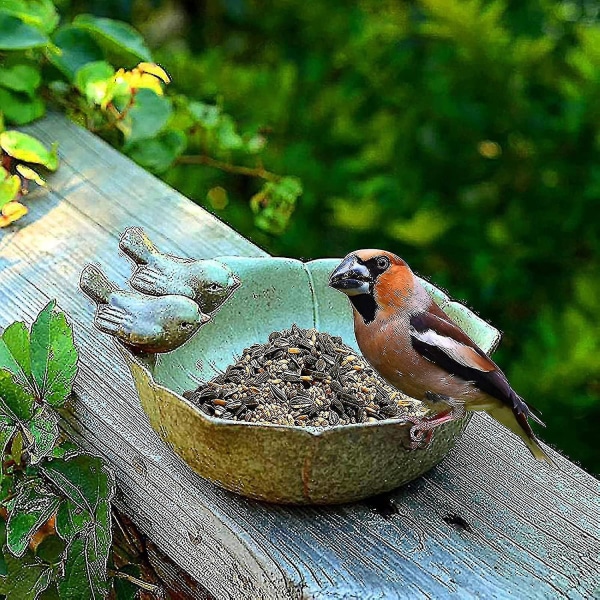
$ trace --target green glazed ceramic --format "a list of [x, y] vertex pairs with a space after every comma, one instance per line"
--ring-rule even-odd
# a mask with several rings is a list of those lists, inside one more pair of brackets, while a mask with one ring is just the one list
[[[272, 331], [288, 328], [293, 324], [341, 336], [347, 344], [358, 350], [354, 336], [351, 309], [347, 298], [327, 286], [330, 272], [339, 264], [339, 259], [323, 259], [306, 263], [284, 258], [218, 257], [219, 261], [228, 265], [243, 283], [191, 340], [173, 352], [158, 356], [149, 363], [120, 347], [134, 378], [142, 405], [154, 429], [200, 475], [227, 489], [252, 498], [279, 503], [308, 504], [333, 504], [353, 501], [390, 490], [419, 476], [440, 462], [457, 440], [466, 425], [466, 420], [447, 424], [437, 429], [431, 443], [425, 448], [408, 450], [410, 423], [391, 420], [365, 424], [338, 426], [322, 430], [288, 426], [231, 422], [207, 416], [181, 396], [182, 392], [195, 388], [199, 379], [209, 379], [232, 362], [234, 356], [253, 343], [265, 342]], [[497, 330], [429, 284], [424, 282], [437, 303], [452, 316], [485, 351], [493, 351], [500, 337]]]

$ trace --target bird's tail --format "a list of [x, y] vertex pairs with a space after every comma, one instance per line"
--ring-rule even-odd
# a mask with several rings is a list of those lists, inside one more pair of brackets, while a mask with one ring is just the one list
[[144, 265], [149, 263], [152, 257], [160, 253], [157, 248], [140, 227], [129, 227], [123, 233], [119, 241], [119, 246], [123, 252], [138, 264]]
[[101, 270], [96, 265], [88, 264], [83, 270], [80, 277], [80, 287], [83, 292], [98, 304], [107, 304], [109, 300], [110, 294], [118, 290], [117, 286], [111, 282]]
[[506, 405], [488, 411], [491, 416], [522, 439], [532, 454], [538, 461], [545, 462], [556, 468], [556, 465], [540, 445], [538, 440], [531, 428], [527, 420], [527, 416], [525, 412], [521, 412]]

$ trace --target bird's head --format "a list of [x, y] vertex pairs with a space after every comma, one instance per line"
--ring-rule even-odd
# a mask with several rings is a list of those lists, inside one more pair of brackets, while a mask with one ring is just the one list
[[367, 324], [374, 320], [377, 311], [391, 309], [402, 305], [404, 299], [412, 292], [414, 276], [406, 263], [400, 258], [394, 254], [386, 251], [374, 249], [363, 249], [348, 254], [330, 276], [329, 286], [346, 294], [350, 299], [354, 307], [362, 317]]

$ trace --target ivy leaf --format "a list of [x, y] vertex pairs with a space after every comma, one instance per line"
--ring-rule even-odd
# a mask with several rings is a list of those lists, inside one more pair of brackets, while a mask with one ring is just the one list
[[24, 22], [35, 27], [45, 33], [50, 33], [58, 24], [59, 20], [59, 16], [52, 0], [10, 0], [7, 2], [3, 2], [1, 6], [1, 11], [19, 18]]
[[26, 94], [32, 99], [41, 82], [41, 75], [39, 69], [27, 64], [18, 64], [11, 67], [6, 67], [0, 68], [0, 86], [8, 88], [16, 92], [21, 92]]
[[40, 164], [53, 171], [58, 167], [58, 159], [55, 146], [50, 151], [40, 142], [35, 138], [27, 134], [18, 131], [10, 130], [0, 133], [0, 147], [9, 155], [18, 160], [31, 163]]
[[97, 104], [101, 104], [105, 98], [115, 72], [112, 66], [105, 61], [96, 61], [85, 65], [78, 70], [75, 76], [75, 85], [84, 96], [91, 102]]
[[[30, 339], [29, 332], [24, 322], [14, 322], [5, 329], [1, 338], [4, 345], [0, 344], [0, 368], [7, 368], [17, 375], [21, 375], [24, 381], [31, 378]], [[17, 371], [12, 371], [11, 366], [18, 367]], [[3, 355], [3, 352], [7, 352], [11, 355]]]
[[47, 406], [43, 406], [36, 411], [33, 417], [27, 424], [27, 428], [33, 439], [32, 447], [28, 448], [31, 464], [35, 465], [43, 458], [52, 455], [52, 451], [59, 437], [58, 420], [58, 414], [52, 409]]
[[41, 98], [35, 97], [32, 99], [25, 95], [12, 92], [7, 89], [0, 88], [0, 104], [6, 120], [16, 125], [23, 125], [43, 116], [45, 113], [45, 105]]
[[33, 483], [27, 483], [19, 487], [15, 501], [7, 521], [7, 546], [11, 553], [17, 557], [23, 556], [31, 539], [41, 526], [48, 521], [58, 508], [60, 499], [57, 495], [44, 488], [38, 480]]
[[155, 137], [166, 124], [172, 113], [172, 105], [169, 99], [158, 95], [150, 89], [143, 88], [136, 91], [134, 104], [127, 113], [125, 118], [119, 122], [119, 127], [123, 133], [127, 141], [126, 152], [130, 144], [138, 141]]
[[155, 173], [160, 173], [165, 171], [172, 165], [175, 160], [185, 149], [187, 141], [185, 134], [178, 130], [170, 129], [149, 140], [145, 140], [129, 145], [127, 149], [127, 155], [140, 165]]
[[29, 387], [21, 385], [15, 381], [15, 376], [10, 372], [6, 370], [0, 370], [0, 412], [14, 421], [28, 421], [33, 416], [35, 404], [35, 397]]
[[105, 598], [108, 591], [108, 584], [106, 570], [106, 563], [110, 546], [110, 531], [107, 537], [103, 531], [103, 535], [91, 534], [76, 537], [67, 548], [64, 564], [64, 575], [58, 584], [59, 593], [61, 600], [101, 600]]
[[63, 313], [55, 310], [56, 302], [51, 300], [39, 314], [32, 326], [31, 333], [31, 364], [32, 374], [42, 399], [53, 406], [62, 406], [71, 392], [74, 379], [77, 372], [78, 353], [73, 340], [73, 332]]
[[51, 569], [34, 558], [27, 556], [20, 559], [13, 556], [8, 552], [4, 552], [4, 556], [7, 568], [7, 577], [0, 577], [0, 594], [4, 594], [7, 600], [34, 600], [47, 588], [50, 583], [52, 573]]
[[60, 49], [61, 53], [48, 53], [48, 60], [65, 75], [69, 81], [74, 82], [77, 71], [87, 64], [100, 61], [105, 57], [99, 45], [94, 40], [90, 32], [71, 25], [66, 25], [58, 29], [53, 36], [52, 40], [55, 45]]
[[0, 50], [23, 50], [48, 45], [50, 41], [48, 37], [41, 32], [36, 28], [9, 14], [2, 8], [0, 11]]
[[142, 36], [132, 27], [125, 23], [106, 18], [102, 18], [91, 15], [78, 15], [73, 22], [73, 26], [88, 31], [99, 44], [105, 47], [107, 51], [128, 59], [133, 62], [139, 60], [150, 62], [152, 61], [151, 54], [144, 41]]
[[40, 465], [41, 472], [72, 502], [77, 506], [86, 510], [90, 515], [94, 515], [101, 500], [110, 500], [114, 492], [114, 475], [102, 463], [99, 458], [86, 454], [78, 454], [62, 459], [56, 458], [48, 460]]
[[60, 537], [68, 543], [72, 541], [76, 536], [89, 527], [93, 520], [93, 516], [88, 511], [65, 497], [61, 502], [57, 514], [55, 525], [57, 533]]

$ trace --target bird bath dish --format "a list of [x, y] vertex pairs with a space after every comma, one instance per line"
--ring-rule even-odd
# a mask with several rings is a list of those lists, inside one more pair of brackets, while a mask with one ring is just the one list
[[[322, 259], [306, 263], [284, 258], [217, 257], [219, 261], [229, 266], [241, 282], [240, 286], [187, 343], [172, 352], [144, 358], [117, 344], [131, 371], [143, 407], [157, 433], [201, 476], [231, 491], [253, 498], [276, 503], [305, 504], [333, 504], [354, 501], [390, 490], [419, 476], [441, 461], [456, 442], [467, 424], [467, 419], [440, 426], [425, 448], [409, 449], [411, 422], [391, 420], [317, 428], [231, 421], [208, 416], [181, 395], [184, 391], [196, 389], [199, 379], [209, 380], [233, 362], [245, 348], [259, 342], [265, 342], [271, 332], [289, 328], [294, 322], [301, 328], [311, 328], [337, 336], [358, 352], [353, 330], [352, 312], [347, 298], [328, 287], [329, 275], [339, 263], [339, 259]], [[487, 352], [492, 351], [499, 339], [498, 331], [460, 304], [450, 301], [447, 296], [428, 283], [423, 282], [437, 303]]]

